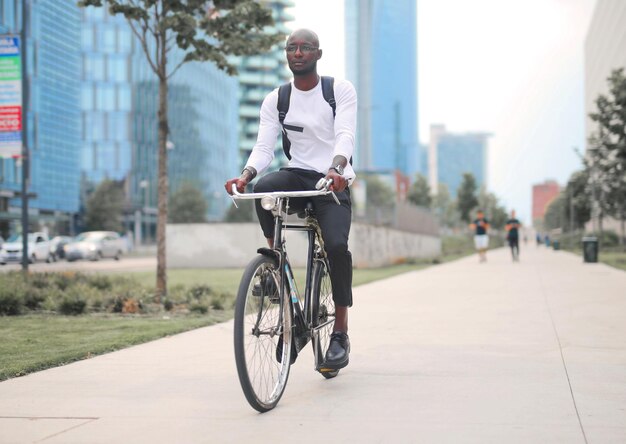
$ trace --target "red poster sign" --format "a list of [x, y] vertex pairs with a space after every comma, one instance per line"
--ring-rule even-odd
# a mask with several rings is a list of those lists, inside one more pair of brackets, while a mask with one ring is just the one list
[[0, 132], [11, 131], [21, 131], [22, 127], [22, 119], [21, 121], [22, 112], [21, 107], [17, 106], [12, 106], [8, 107], [0, 107]]

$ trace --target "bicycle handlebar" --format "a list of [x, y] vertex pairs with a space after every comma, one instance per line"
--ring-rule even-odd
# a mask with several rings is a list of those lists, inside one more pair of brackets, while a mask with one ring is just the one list
[[313, 197], [331, 194], [337, 204], [340, 205], [340, 202], [335, 193], [328, 189], [332, 183], [332, 179], [327, 180], [323, 178], [318, 181], [316, 185], [317, 190], [291, 191], [278, 191], [263, 193], [239, 193], [237, 189], [236, 184], [232, 183], [232, 192], [231, 197], [234, 199], [241, 199], [245, 200], [254, 199], [260, 199], [265, 197], [280, 198], [303, 197]]

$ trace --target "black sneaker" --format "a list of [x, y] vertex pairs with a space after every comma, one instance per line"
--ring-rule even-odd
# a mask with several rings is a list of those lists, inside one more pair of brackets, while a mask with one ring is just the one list
[[325, 369], [337, 370], [346, 367], [349, 362], [350, 343], [348, 335], [343, 332], [333, 332], [331, 335], [329, 347], [326, 353], [325, 360], [322, 366]]

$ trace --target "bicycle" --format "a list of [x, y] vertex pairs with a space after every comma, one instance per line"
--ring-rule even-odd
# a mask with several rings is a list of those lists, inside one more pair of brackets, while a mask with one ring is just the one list
[[[289, 199], [330, 195], [340, 204], [335, 194], [328, 189], [331, 183], [323, 178], [316, 185], [316, 190], [262, 193], [239, 193], [233, 184], [233, 199], [261, 199], [262, 208], [273, 211], [275, 223], [273, 248], [258, 248], [259, 255], [250, 262], [244, 271], [237, 294], [234, 323], [234, 344], [236, 365], [241, 386], [247, 400], [252, 407], [262, 413], [273, 409], [279, 401], [286, 387], [290, 367], [298, 353], [311, 341], [314, 355], [315, 370], [328, 379], [335, 377], [340, 371], [324, 367], [324, 358], [329, 345], [335, 318], [335, 310], [329, 273], [329, 264], [319, 226], [310, 200], [299, 217], [305, 219], [303, 224], [287, 223], [286, 216], [290, 214]], [[299, 292], [287, 254], [285, 234], [289, 230], [307, 232], [308, 246], [304, 298]]]

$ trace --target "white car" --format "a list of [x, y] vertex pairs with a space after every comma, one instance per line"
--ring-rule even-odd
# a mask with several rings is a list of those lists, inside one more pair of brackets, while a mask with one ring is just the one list
[[[31, 264], [37, 261], [43, 261], [50, 262], [49, 241], [48, 235], [42, 232], [36, 232], [34, 233], [29, 233], [27, 238], [28, 246], [27, 255]], [[22, 258], [22, 254], [23, 240], [21, 234], [17, 234], [10, 237], [7, 241], [3, 243], [0, 249], [0, 265], [4, 265], [9, 262], [21, 262]]]
[[109, 231], [94, 231], [82, 233], [75, 238], [74, 241], [64, 246], [65, 256], [68, 261], [72, 261], [80, 259], [84, 259], [97, 261], [103, 258], [110, 257], [119, 260], [126, 248], [126, 243], [118, 233]]

